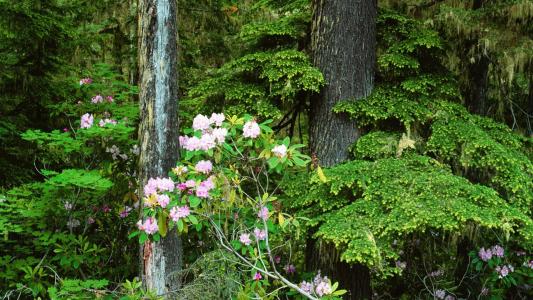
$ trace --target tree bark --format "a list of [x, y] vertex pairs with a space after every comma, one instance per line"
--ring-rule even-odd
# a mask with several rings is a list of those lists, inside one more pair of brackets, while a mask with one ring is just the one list
[[488, 89], [488, 75], [490, 62], [488, 58], [481, 54], [480, 58], [473, 63], [468, 66], [469, 84], [470, 88], [466, 100], [466, 107], [471, 113], [481, 115], [485, 115], [487, 112], [486, 102]]
[[351, 99], [356, 100], [367, 96], [371, 93], [374, 83], [374, 71], [376, 51], [376, 24], [377, 4], [375, 0], [349, 1], [313, 0], [312, 46], [313, 64], [320, 69], [325, 77], [326, 85], [318, 96], [314, 98], [311, 104], [310, 127], [310, 144], [312, 152], [316, 155], [321, 165], [328, 167], [349, 159], [349, 146], [355, 142], [359, 136], [359, 132], [354, 121], [343, 115], [333, 113], [332, 108], [338, 101]]
[[[336, 103], [342, 100], [356, 100], [370, 95], [374, 85], [376, 50], [376, 26], [377, 0], [342, 1], [338, 0], [313, 0], [313, 14], [311, 47], [314, 65], [320, 69], [325, 77], [326, 85], [318, 96], [314, 98], [311, 104], [310, 119], [310, 146], [312, 154], [316, 156], [320, 164], [325, 167], [330, 167], [349, 159], [349, 148], [358, 138], [360, 134], [356, 123], [347, 116], [333, 113], [332, 109]], [[317, 241], [310, 240], [308, 244], [306, 262], [313, 265], [317, 263], [322, 272], [339, 281], [341, 287], [350, 291], [346, 299], [371, 299], [370, 273], [369, 269], [361, 265], [349, 265], [339, 260], [337, 250], [333, 247], [325, 247], [327, 254], [323, 253], [317, 257]]]
[[[176, 1], [168, 0], [138, 0], [138, 35], [139, 39], [138, 52], [139, 61], [140, 117], [139, 139], [140, 145], [139, 169], [140, 193], [148, 179], [154, 177], [167, 177], [169, 171], [175, 165], [179, 155], [178, 148], [178, 113], [177, 34], [177, 6]], [[171, 231], [158, 242], [146, 242], [141, 251], [141, 275], [146, 288], [154, 291], [159, 295], [171, 293], [180, 288], [180, 282], [176, 274], [181, 269], [182, 261], [182, 248], [180, 239], [175, 231]]]

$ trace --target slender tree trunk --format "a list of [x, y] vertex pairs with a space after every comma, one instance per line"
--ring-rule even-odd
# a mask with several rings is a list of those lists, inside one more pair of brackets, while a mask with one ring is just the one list
[[[168, 0], [139, 0], [138, 30], [139, 44], [138, 50], [139, 60], [140, 116], [139, 138], [141, 151], [139, 160], [140, 166], [139, 178], [140, 182], [140, 192], [148, 179], [152, 177], [166, 177], [178, 158], [178, 116], [177, 36], [176, 1]], [[175, 275], [181, 269], [182, 249], [180, 239], [175, 231], [171, 231], [159, 242], [146, 242], [141, 251], [141, 267], [143, 282], [148, 289], [153, 290], [159, 295], [170, 293], [177, 290], [180, 286], [179, 278]]]
[[[481, 53], [474, 63], [469, 64], [467, 72], [468, 78], [468, 92], [466, 98], [465, 104], [468, 110], [473, 114], [484, 115], [487, 113], [487, 104], [486, 102], [488, 90], [488, 76], [490, 61], [486, 54]], [[474, 0], [472, 6], [472, 10], [479, 10], [484, 4], [485, 0]], [[479, 41], [470, 41], [465, 49], [466, 51], [470, 51]]]
[[468, 72], [469, 78], [469, 92], [466, 99], [466, 106], [471, 113], [481, 115], [485, 115], [487, 112], [486, 102], [488, 89], [488, 75], [490, 62], [488, 58], [482, 55], [475, 62], [469, 65]]
[[[330, 167], [349, 159], [349, 148], [360, 136], [356, 123], [347, 116], [333, 113], [332, 108], [341, 100], [356, 100], [370, 95], [374, 84], [376, 48], [376, 26], [377, 0], [342, 1], [338, 0], [313, 0], [312, 45], [313, 63], [324, 73], [326, 84], [319, 96], [312, 100], [310, 120], [310, 149], [322, 166]], [[307, 260], [308, 265], [317, 263], [320, 269], [340, 282], [340, 286], [350, 292], [346, 299], [371, 299], [371, 293], [369, 269], [361, 265], [349, 265], [340, 261], [337, 250], [329, 245], [317, 248], [317, 241], [308, 241]]]

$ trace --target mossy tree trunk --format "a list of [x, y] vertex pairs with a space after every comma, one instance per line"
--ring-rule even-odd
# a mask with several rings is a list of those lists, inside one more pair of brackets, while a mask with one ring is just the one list
[[[312, 99], [310, 117], [310, 146], [312, 155], [316, 156], [321, 166], [330, 167], [349, 159], [349, 148], [360, 136], [356, 123], [347, 116], [333, 113], [332, 108], [341, 100], [356, 100], [370, 95], [374, 85], [376, 50], [376, 26], [377, 0], [344, 1], [336, 0], [313, 0], [312, 39], [311, 43], [313, 62], [324, 74], [326, 85], [318, 96]], [[317, 242], [309, 241], [306, 260], [308, 267], [314, 268], [318, 267], [324, 273], [339, 281], [342, 288], [349, 290], [349, 299], [371, 299], [370, 274], [368, 268], [361, 265], [349, 265], [340, 261], [337, 251], [328, 245], [317, 247]]]
[[[138, 0], [138, 35], [139, 39], [138, 52], [139, 61], [140, 117], [139, 139], [141, 152], [139, 160], [140, 168], [139, 176], [140, 186], [139, 190], [142, 194], [142, 188], [150, 177], [166, 177], [171, 168], [175, 165], [178, 158], [178, 112], [177, 36], [176, 1], [160, 0]], [[179, 289], [180, 285], [179, 279], [176, 275], [182, 265], [182, 247], [178, 234], [174, 231], [169, 233], [159, 242], [146, 242], [141, 248], [141, 275], [146, 288], [153, 290], [159, 295], [168, 294]]]

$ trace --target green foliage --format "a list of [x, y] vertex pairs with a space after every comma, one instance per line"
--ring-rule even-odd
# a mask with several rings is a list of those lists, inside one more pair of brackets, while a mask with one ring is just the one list
[[184, 101], [192, 112], [201, 111], [201, 107], [210, 107], [210, 111], [223, 109], [229, 115], [240, 115], [248, 113], [262, 117], [278, 119], [287, 111], [295, 109], [301, 110], [309, 94], [316, 93], [325, 82], [319, 70], [312, 66], [307, 55], [302, 51], [296, 50], [299, 42], [306, 39], [306, 30], [311, 17], [305, 0], [287, 6], [283, 3], [273, 4], [277, 7], [274, 15], [243, 26], [237, 42], [247, 45], [241, 56], [225, 64], [214, 72], [211, 76], [190, 89], [188, 96]]
[[[393, 263], [400, 257], [403, 241], [393, 247], [393, 241], [416, 233], [422, 234], [430, 230], [459, 234], [471, 225], [506, 233], [519, 232], [524, 246], [532, 245], [533, 237], [530, 230], [533, 223], [529, 217], [511, 206], [492, 189], [471, 183], [464, 178], [455, 175], [444, 165], [427, 157], [411, 155], [404, 158], [393, 158], [379, 159], [373, 162], [355, 160], [323, 171], [328, 182], [322, 182], [316, 173], [310, 177], [308, 185], [288, 185], [285, 190], [290, 199], [289, 204], [296, 207], [303, 208], [323, 203], [322, 210], [327, 212], [314, 217], [313, 224], [320, 224], [315, 235], [333, 244], [342, 251], [341, 259], [350, 262], [360, 262], [372, 267], [383, 275], [389, 275], [399, 270]], [[346, 198], [331, 203], [332, 198]], [[316, 196], [329, 195], [326, 199]], [[342, 205], [340, 209], [335, 208]]]

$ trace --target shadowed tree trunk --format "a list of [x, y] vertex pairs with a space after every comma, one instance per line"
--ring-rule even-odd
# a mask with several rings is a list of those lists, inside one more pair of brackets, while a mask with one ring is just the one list
[[[139, 138], [141, 151], [139, 160], [140, 168], [139, 177], [141, 194], [146, 181], [152, 177], [167, 177], [169, 171], [175, 165], [178, 158], [178, 128], [177, 39], [176, 1], [162, 0], [138, 0], [138, 31], [139, 43], [138, 52], [139, 58], [140, 118]], [[182, 259], [182, 248], [180, 239], [175, 231], [171, 231], [159, 242], [146, 242], [141, 248], [141, 273], [144, 284], [148, 289], [153, 290], [159, 295], [170, 293], [177, 290], [180, 286], [179, 278], [175, 275], [181, 269]]]
[[[480, 53], [474, 62], [468, 65], [468, 90], [465, 101], [465, 105], [469, 111], [474, 114], [483, 115], [487, 114], [487, 104], [486, 102], [488, 90], [488, 76], [490, 61], [486, 54]], [[475, 10], [481, 9], [485, 1], [483, 0], [475, 0], [472, 5], [472, 9]], [[480, 41], [471, 41], [464, 49], [468, 51]]]
[[[349, 159], [349, 148], [360, 136], [356, 123], [345, 115], [332, 113], [332, 109], [338, 101], [350, 99], [356, 100], [370, 95], [374, 84], [374, 72], [376, 52], [376, 26], [377, 0], [344, 1], [336, 0], [313, 0], [312, 45], [313, 63], [324, 73], [326, 85], [318, 96], [311, 102], [310, 127], [310, 146], [312, 154], [316, 156], [320, 164], [325, 167], [330, 167]], [[339, 253], [330, 245], [317, 246], [318, 241], [308, 241], [306, 262], [308, 267], [321, 269], [323, 273], [327, 274], [339, 281], [341, 287], [349, 291], [348, 299], [371, 299], [370, 274], [368, 268], [361, 265], [349, 265], [339, 261]]]

